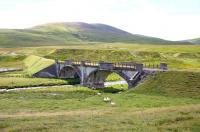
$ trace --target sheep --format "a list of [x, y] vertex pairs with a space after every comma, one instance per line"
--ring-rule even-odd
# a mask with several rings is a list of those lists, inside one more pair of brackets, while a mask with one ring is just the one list
[[104, 102], [108, 102], [112, 100], [108, 97], [104, 97], [103, 101], [104, 99]]
[[101, 94], [102, 93], [98, 93], [96, 94], [100, 96]]
[[110, 103], [113, 107], [114, 105], [115, 107], [116, 103], [111, 101]]

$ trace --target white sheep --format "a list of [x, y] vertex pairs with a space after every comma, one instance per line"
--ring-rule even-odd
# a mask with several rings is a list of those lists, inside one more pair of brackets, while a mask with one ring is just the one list
[[112, 100], [108, 97], [104, 97], [103, 101], [104, 100], [106, 102], [108, 102]]
[[114, 102], [109, 103], [113, 106], [115, 106], [117, 104]]

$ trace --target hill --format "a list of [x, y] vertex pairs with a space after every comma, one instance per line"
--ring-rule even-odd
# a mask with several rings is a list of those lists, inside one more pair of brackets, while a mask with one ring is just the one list
[[169, 71], [171, 72], [159, 73], [151, 77], [146, 81], [143, 83], [139, 85], [134, 89], [130, 92], [140, 93], [143, 94], [158, 95], [162, 96], [179, 97], [186, 97], [199, 99], [200, 97], [199, 93], [200, 89], [200, 83], [199, 81], [200, 77], [200, 73], [198, 72], [181, 72]]
[[132, 34], [117, 28], [108, 25], [102, 24], [90, 24], [78, 22], [71, 22], [69, 23], [53, 23], [41, 25], [26, 29], [0, 29], [0, 47], [12, 47], [33, 46], [56, 45], [63, 45], [76, 43], [81, 44], [79, 43], [98, 42], [104, 42], [109, 43], [118, 42], [126, 43], [149, 44], [190, 44], [189, 42], [169, 41], [157, 38], [140, 35], [138, 35]]
[[187, 41], [194, 44], [200, 44], [200, 38], [195, 38], [197, 39], [193, 39], [187, 40]]
[[[199, 63], [200, 53], [199, 54], [200, 47], [198, 46], [193, 45], [189, 46], [176, 46], [178, 45], [172, 46], [165, 46], [161, 45], [157, 46], [153, 45], [140, 45], [139, 48], [135, 45], [129, 45], [129, 47], [125, 47], [124, 44], [119, 44], [117, 45], [111, 49], [106, 49], [101, 45], [95, 45], [93, 49], [84, 49], [84, 46], [88, 48], [89, 46], [85, 45], [78, 48], [70, 49], [63, 48], [61, 49], [57, 49], [50, 53], [44, 56], [45, 57], [49, 59], [53, 59], [53, 60], [57, 59], [65, 61], [66, 60], [76, 60], [80, 61], [82, 60], [99, 61], [118, 62], [131, 61], [145, 64], [150, 65], [148, 64], [153, 64], [155, 65], [164, 62], [168, 64], [169, 68], [181, 69], [200, 70], [200, 61]], [[110, 44], [110, 46], [114, 46], [114, 44]]]

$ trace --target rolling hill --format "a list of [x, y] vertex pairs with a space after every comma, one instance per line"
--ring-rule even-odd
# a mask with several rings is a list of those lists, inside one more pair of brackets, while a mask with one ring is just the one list
[[195, 38], [197, 39], [193, 39], [187, 40], [187, 41], [194, 44], [200, 44], [200, 38]]
[[90, 24], [78, 22], [69, 22], [67, 23], [53, 23], [41, 25], [26, 29], [0, 29], [0, 47], [13, 47], [32, 46], [55, 45], [61, 45], [77, 43], [103, 42], [110, 43], [119, 42], [126, 43], [149, 44], [190, 44], [189, 42], [169, 41], [157, 38], [140, 35], [132, 34], [114, 27], [108, 25], [102, 24]]

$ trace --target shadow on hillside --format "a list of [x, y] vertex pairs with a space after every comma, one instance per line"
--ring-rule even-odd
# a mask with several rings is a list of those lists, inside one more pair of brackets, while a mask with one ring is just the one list
[[108, 93], [116, 93], [126, 91], [123, 89], [119, 89], [111, 87], [106, 87], [104, 88], [99, 88], [95, 90], [98, 90], [99, 92]]
[[[80, 79], [78, 78], [74, 78], [76, 79], [67, 79], [67, 80], [67, 81], [69, 85], [73, 85], [80, 84]], [[66, 79], [65, 79], [62, 80], [66, 80]]]

